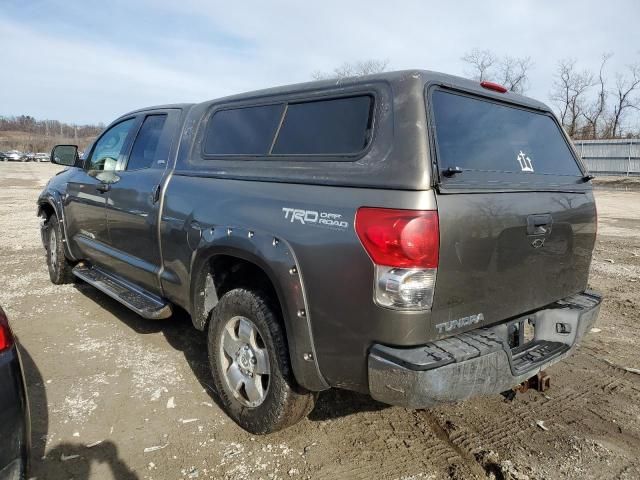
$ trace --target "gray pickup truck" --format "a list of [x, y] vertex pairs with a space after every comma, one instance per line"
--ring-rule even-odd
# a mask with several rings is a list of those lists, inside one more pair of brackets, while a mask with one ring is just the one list
[[69, 167], [50, 180], [37, 201], [51, 281], [58, 284], [81, 278], [147, 319], [167, 319], [177, 307], [190, 313], [194, 327], [206, 333], [211, 371], [219, 398], [228, 414], [242, 427], [254, 433], [268, 433], [296, 423], [312, 410], [317, 392], [334, 387], [367, 393], [383, 403], [416, 408], [508, 391], [570, 354], [597, 318], [601, 298], [586, 288], [596, 233], [596, 209], [589, 175], [548, 106], [489, 82], [481, 83], [428, 71], [402, 71], [337, 81], [322, 81], [258, 91], [201, 103], [160, 106], [134, 111], [116, 119], [79, 159], [76, 146], [60, 145], [52, 151], [52, 161]]

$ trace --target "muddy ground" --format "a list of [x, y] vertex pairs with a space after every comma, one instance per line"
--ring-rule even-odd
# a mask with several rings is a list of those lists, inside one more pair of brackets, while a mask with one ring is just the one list
[[549, 369], [553, 388], [544, 394], [530, 391], [508, 404], [499, 395], [421, 411], [413, 411], [382, 405], [360, 395], [342, 391], [323, 392], [308, 419], [285, 431], [265, 437], [250, 436], [230, 421], [216, 404], [207, 367], [203, 337], [183, 318], [157, 322], [144, 320], [90, 287], [80, 284], [57, 287], [49, 283], [35, 210], [36, 195], [57, 167], [49, 164], [0, 163], [0, 303], [5, 307], [22, 344], [33, 419], [33, 451], [32, 478], [45, 479], [318, 478], [408, 479], [527, 478], [640, 478], [640, 375], [624, 368], [639, 369], [640, 261], [640, 191], [598, 190], [599, 234], [590, 284], [607, 296], [596, 329], [572, 358]]

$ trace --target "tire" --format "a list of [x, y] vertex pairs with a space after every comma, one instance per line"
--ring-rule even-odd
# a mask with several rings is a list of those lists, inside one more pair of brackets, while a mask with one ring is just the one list
[[72, 272], [72, 264], [66, 259], [62, 239], [62, 232], [60, 224], [55, 214], [48, 219], [46, 226], [46, 244], [47, 264], [51, 282], [57, 285], [73, 283], [75, 278]]
[[[266, 296], [258, 292], [240, 288], [225, 293], [213, 310], [209, 324], [207, 341], [210, 366], [216, 390], [226, 413], [242, 428], [254, 434], [267, 434], [289, 427], [308, 415], [315, 405], [315, 395], [296, 384], [291, 368], [286, 340], [277, 311], [270, 304]], [[238, 388], [231, 388], [234, 383]]]

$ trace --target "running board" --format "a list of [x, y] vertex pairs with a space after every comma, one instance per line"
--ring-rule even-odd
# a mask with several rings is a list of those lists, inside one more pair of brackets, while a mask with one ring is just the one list
[[138, 287], [101, 270], [97, 268], [79, 264], [72, 271], [75, 276], [86, 282], [124, 305], [141, 316], [148, 319], [162, 319], [170, 317], [172, 313], [171, 305], [162, 299], [143, 290]]

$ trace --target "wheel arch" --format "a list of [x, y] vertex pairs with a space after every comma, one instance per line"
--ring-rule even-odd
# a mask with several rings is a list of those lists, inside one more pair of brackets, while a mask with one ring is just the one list
[[[207, 327], [210, 312], [217, 304], [222, 295], [232, 288], [241, 287], [253, 287], [262, 286], [268, 289], [267, 294], [275, 295], [274, 299], [278, 304], [278, 308], [282, 309], [284, 298], [276, 276], [268, 264], [255, 254], [231, 247], [212, 247], [198, 251], [193, 263], [190, 298], [190, 309], [194, 326], [201, 331]], [[248, 280], [248, 273], [240, 272], [240, 270], [253, 269], [261, 274], [262, 278]], [[265, 285], [264, 280], [269, 281]]]
[[50, 200], [43, 200], [38, 202], [37, 216], [47, 219], [51, 217], [51, 215], [57, 215], [57, 212], [53, 202]]
[[45, 234], [45, 224], [52, 215], [56, 216], [61, 224], [62, 240], [66, 257], [73, 261], [77, 260], [71, 251], [69, 242], [67, 236], [66, 221], [61, 199], [54, 193], [50, 193], [45, 196], [40, 197], [37, 202], [37, 216], [43, 218], [43, 222], [41, 226], [41, 232], [43, 244], [44, 246], [46, 241]]
[[[309, 390], [318, 391], [330, 388], [321, 373], [317, 360], [302, 278], [300, 270], [290, 245], [285, 241], [271, 235], [245, 230], [215, 227], [204, 231], [199, 246], [192, 256], [190, 291], [190, 312], [195, 328], [205, 330], [211, 312], [216, 305], [220, 296], [231, 288], [240, 287], [257, 287], [272, 295], [281, 313], [292, 368], [298, 383]], [[234, 275], [233, 269], [245, 270], [246, 274]]]

